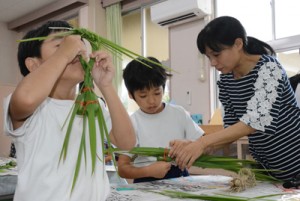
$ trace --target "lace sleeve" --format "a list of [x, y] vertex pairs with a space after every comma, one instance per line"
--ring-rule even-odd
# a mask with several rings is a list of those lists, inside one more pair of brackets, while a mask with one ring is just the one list
[[247, 112], [242, 116], [240, 120], [253, 128], [258, 130], [265, 131], [265, 127], [271, 125], [273, 118], [270, 113], [273, 106], [274, 101], [275, 102], [278, 95], [277, 89], [279, 85], [279, 82], [282, 78], [282, 72], [280, 68], [278, 68], [277, 63], [273, 62], [267, 62], [262, 66], [258, 72], [258, 76], [255, 84], [254, 85], [254, 95], [247, 103]]

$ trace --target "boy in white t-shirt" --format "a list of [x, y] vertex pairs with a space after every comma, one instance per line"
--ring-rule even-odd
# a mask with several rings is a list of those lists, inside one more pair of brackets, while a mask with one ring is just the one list
[[[159, 147], [168, 148], [170, 140], [179, 139], [196, 140], [204, 133], [200, 127], [194, 122], [186, 110], [181, 106], [164, 103], [162, 100], [167, 79], [167, 77], [172, 75], [167, 73], [165, 69], [161, 67], [144, 60], [140, 60], [150, 66], [151, 68], [137, 61], [133, 60], [125, 67], [123, 74], [124, 81], [128, 91], [130, 98], [134, 100], [140, 108], [130, 116], [135, 130], [137, 141], [137, 146], [142, 147]], [[184, 176], [189, 176], [187, 170], [180, 170], [177, 166], [173, 165], [169, 162], [159, 161], [155, 161], [155, 159], [150, 157], [137, 157], [133, 162], [131, 156], [125, 155], [120, 155], [118, 162], [118, 170], [121, 177], [133, 179], [135, 183]], [[152, 57], [147, 57], [155, 62], [159, 63], [159, 61]]]
[[[60, 154], [64, 140], [67, 126], [62, 127], [74, 103], [77, 84], [83, 81], [84, 72], [79, 59], [79, 54], [86, 58], [86, 48], [80, 36], [76, 35], [62, 37], [54, 37], [41, 41], [23, 42], [19, 44], [18, 55], [20, 70], [24, 77], [15, 90], [4, 102], [5, 127], [6, 133], [13, 138], [17, 153], [18, 175], [18, 181], [15, 194], [14, 201], [44, 201], [48, 200], [67, 201], [105, 201], [110, 191], [108, 178], [102, 161], [96, 160], [95, 172], [92, 174], [89, 138], [86, 130], [86, 146], [87, 154], [83, 158], [75, 187], [71, 194], [71, 190], [83, 128], [83, 119], [81, 115], [76, 116], [72, 127], [66, 159], [59, 163]], [[106, 101], [110, 113], [102, 106], [105, 120], [110, 133], [110, 138], [112, 143], [122, 149], [131, 149], [135, 143], [134, 131], [129, 117], [112, 85], [112, 81], [114, 74], [114, 68], [111, 61], [111, 57], [105, 52], [97, 51], [88, 55], [96, 60], [92, 71], [92, 75], [95, 84], [101, 91]], [[30, 38], [46, 36], [72, 28], [66, 21], [50, 21], [27, 33], [24, 38]], [[102, 148], [100, 140], [97, 136], [97, 156], [102, 157]], [[65, 29], [50, 29], [50, 27], [60, 27]], [[100, 136], [99, 130], [96, 135]]]

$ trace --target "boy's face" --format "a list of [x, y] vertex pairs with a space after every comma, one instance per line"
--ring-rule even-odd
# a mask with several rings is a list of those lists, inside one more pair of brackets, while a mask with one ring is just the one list
[[[68, 64], [63, 73], [61, 77], [61, 79], [72, 79], [77, 83], [83, 81], [84, 72], [81, 64], [79, 60], [79, 58], [75, 58], [73, 61]], [[43, 43], [41, 47], [41, 55], [40, 62], [42, 63], [48, 60], [55, 52], [59, 47], [63, 40], [63, 37], [55, 37], [47, 39], [43, 42]]]
[[[135, 101], [143, 112], [150, 114], [154, 114], [158, 113], [162, 111], [164, 107], [162, 103], [163, 93], [163, 87], [161, 86], [159, 87], [152, 87], [149, 89], [146, 88], [142, 90], [139, 90], [135, 91], [133, 95]], [[131, 95], [130, 94], [130, 98], [133, 98]]]

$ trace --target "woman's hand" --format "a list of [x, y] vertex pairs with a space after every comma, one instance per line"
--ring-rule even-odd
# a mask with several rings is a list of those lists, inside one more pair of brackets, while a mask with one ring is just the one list
[[170, 156], [175, 158], [176, 163], [182, 171], [185, 168], [190, 168], [193, 164], [195, 160], [203, 154], [205, 147], [200, 139], [197, 140], [189, 143], [185, 142], [179, 142], [178, 140], [172, 141], [170, 143], [171, 148], [170, 152]]
[[190, 140], [182, 140], [176, 139], [178, 140], [174, 140], [170, 141], [169, 145], [171, 148], [168, 155], [170, 156], [168, 157], [175, 158], [178, 153], [187, 145], [193, 142]]
[[92, 75], [94, 80], [96, 84], [100, 89], [100, 90], [108, 86], [110, 86], [112, 85], [112, 81], [115, 73], [114, 65], [113, 67], [111, 56], [107, 53], [103, 51], [95, 51], [97, 52], [93, 52], [90, 56], [91, 58], [95, 58], [95, 62], [94, 66], [92, 70]]

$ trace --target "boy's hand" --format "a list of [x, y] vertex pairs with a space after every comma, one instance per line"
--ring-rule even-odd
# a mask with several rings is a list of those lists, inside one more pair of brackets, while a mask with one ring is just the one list
[[90, 56], [91, 58], [95, 58], [95, 62], [94, 66], [92, 70], [92, 75], [94, 80], [96, 84], [100, 89], [106, 87], [106, 86], [110, 86], [112, 85], [112, 81], [115, 73], [114, 65], [113, 67], [111, 56], [107, 53], [102, 51], [95, 51], [97, 52], [93, 52]]
[[162, 161], [158, 161], [148, 166], [149, 170], [149, 173], [151, 177], [158, 178], [163, 178], [167, 173], [170, 169], [171, 167], [171, 163]]
[[76, 35], [71, 35], [63, 38], [61, 43], [60, 43], [58, 48], [55, 53], [57, 55], [63, 56], [66, 60], [67, 64], [71, 63], [76, 57], [80, 55], [86, 60], [87, 60], [87, 50], [85, 45], [80, 36]]

